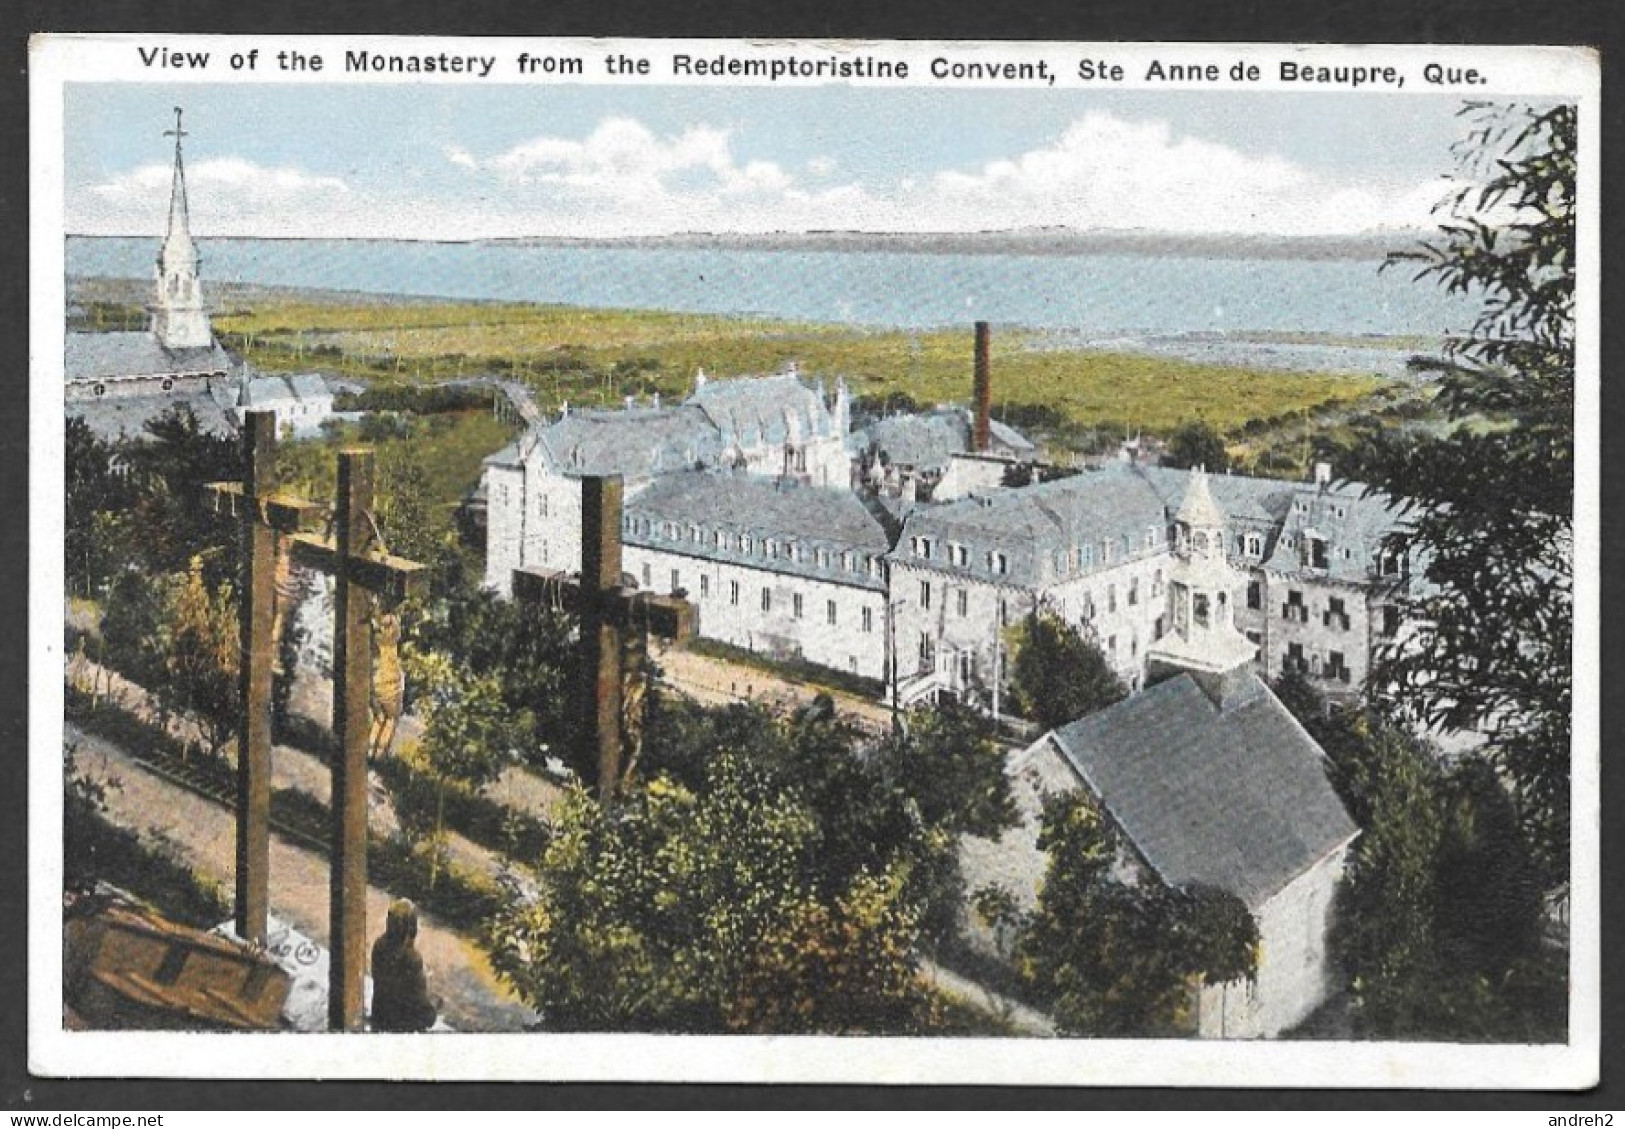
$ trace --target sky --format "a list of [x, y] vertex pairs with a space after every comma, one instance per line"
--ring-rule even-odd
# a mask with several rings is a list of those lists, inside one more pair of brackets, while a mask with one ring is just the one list
[[1224, 92], [699, 87], [399, 85], [166, 85], [72, 84], [65, 89], [65, 220], [70, 234], [148, 235], [161, 228], [169, 194], [174, 105], [185, 109], [185, 156], [194, 233], [202, 237], [249, 236], [443, 239], [828, 230], [961, 232], [1039, 227], [1249, 235], [1329, 235], [1434, 226], [1433, 208], [1450, 192], [1451, 144], [1464, 133], [1456, 97]]

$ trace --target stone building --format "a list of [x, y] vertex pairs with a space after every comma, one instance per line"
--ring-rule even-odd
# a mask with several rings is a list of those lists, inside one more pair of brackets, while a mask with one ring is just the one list
[[805, 385], [794, 371], [769, 376], [716, 382], [699, 373], [693, 393], [679, 405], [628, 405], [622, 410], [574, 410], [566, 407], [559, 419], [525, 433], [523, 437], [485, 460], [487, 545], [486, 586], [507, 594], [515, 568], [533, 568], [570, 573], [580, 569], [581, 476], [622, 475], [628, 501], [664, 477], [696, 469], [721, 469], [812, 488], [850, 492], [851, 456], [847, 449], [851, 397], [842, 383], [831, 398]]
[[1114, 873], [1121, 882], [1215, 887], [1236, 896], [1255, 917], [1260, 939], [1254, 978], [1199, 989], [1195, 1033], [1204, 1037], [1245, 1038], [1277, 1036], [1302, 1022], [1326, 999], [1332, 983], [1326, 940], [1336, 891], [1356, 829], [1328, 781], [1324, 754], [1259, 677], [1252, 664], [1255, 647], [1237, 629], [1232, 616], [1246, 578], [1228, 562], [1225, 518], [1198, 472], [1176, 516], [1164, 601], [1168, 631], [1149, 653], [1150, 686], [1116, 705], [1050, 732], [1013, 758], [1008, 766], [1021, 815], [1021, 824], [994, 841], [966, 838], [963, 861], [969, 885], [998, 884], [1028, 909], [1036, 905], [1047, 861], [1037, 842], [1045, 797], [1082, 790], [1117, 831], [1124, 850]]

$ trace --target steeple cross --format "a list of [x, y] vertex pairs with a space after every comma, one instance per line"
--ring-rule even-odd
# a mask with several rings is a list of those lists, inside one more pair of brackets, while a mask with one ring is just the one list
[[182, 128], [182, 107], [174, 107], [174, 111], [176, 118], [175, 128], [164, 132], [163, 136], [175, 136], [178, 149], [180, 145], [180, 139], [189, 133]]

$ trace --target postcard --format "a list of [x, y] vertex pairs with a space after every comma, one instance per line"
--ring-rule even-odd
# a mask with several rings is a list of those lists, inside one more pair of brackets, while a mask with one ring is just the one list
[[30, 1065], [47, 1076], [626, 1080], [1584, 1088], [1599, 1076], [1598, 56], [1582, 48], [131, 35], [41, 36], [32, 43], [32, 474]]

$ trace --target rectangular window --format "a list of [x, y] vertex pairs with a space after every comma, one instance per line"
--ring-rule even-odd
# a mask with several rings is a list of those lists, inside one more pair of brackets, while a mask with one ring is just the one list
[[792, 593], [792, 614], [794, 618], [800, 620], [803, 616], [803, 597], [801, 593]]
[[964, 617], [968, 615], [968, 592], [964, 589], [959, 589], [956, 594], [956, 598], [957, 612], [959, 616]]
[[861, 611], [861, 628], [864, 633], [872, 633], [873, 629], [873, 609], [869, 607], [863, 607]]
[[738, 606], [740, 602], [740, 585], [738, 581], [730, 581], [730, 604], [734, 606]]
[[764, 613], [771, 611], [772, 600], [771, 589], [764, 587], [761, 591], [761, 599], [760, 601], [761, 609]]
[[920, 606], [924, 609], [930, 609], [932, 594], [930, 581], [920, 581], [919, 598]]
[[670, 573], [671, 586], [671, 590], [674, 594], [681, 588], [680, 571], [677, 569], [672, 569]]
[[1155, 572], [1153, 579], [1152, 589], [1152, 593], [1153, 598], [1160, 597], [1163, 593], [1164, 578], [1162, 569], [1158, 568]]
[[1401, 617], [1399, 606], [1389, 605], [1382, 608], [1382, 634], [1390, 638], [1398, 634]]
[[642, 566], [642, 580], [644, 588], [648, 588], [652, 586], [651, 572], [651, 565], [645, 562]]
[[1287, 620], [1307, 624], [1308, 610], [1303, 600], [1303, 593], [1298, 590], [1289, 590], [1286, 601], [1282, 608], [1282, 617]]
[[709, 575], [702, 574], [700, 578], [700, 582], [699, 586], [701, 599], [709, 598]]
[[1117, 611], [1117, 592], [1115, 584], [1109, 584], [1107, 587], [1107, 595], [1108, 613], [1114, 613]]
[[835, 626], [838, 624], [838, 613], [836, 600], [828, 600], [826, 604], [826, 620], [828, 625]]
[[1132, 578], [1129, 583], [1127, 595], [1127, 601], [1130, 606], [1137, 606], [1139, 601], [1139, 591], [1138, 578]]
[[1000, 598], [999, 603], [999, 620], [1001, 626], [1008, 626], [1009, 622], [1009, 612], [1008, 601], [1004, 598]]
[[1260, 581], [1250, 581], [1247, 588], [1246, 605], [1249, 609], [1257, 610], [1262, 607], [1262, 586]]
[[1339, 597], [1331, 597], [1328, 601], [1328, 609], [1323, 615], [1323, 624], [1327, 627], [1343, 631], [1350, 630], [1350, 618], [1347, 612], [1344, 599]]

